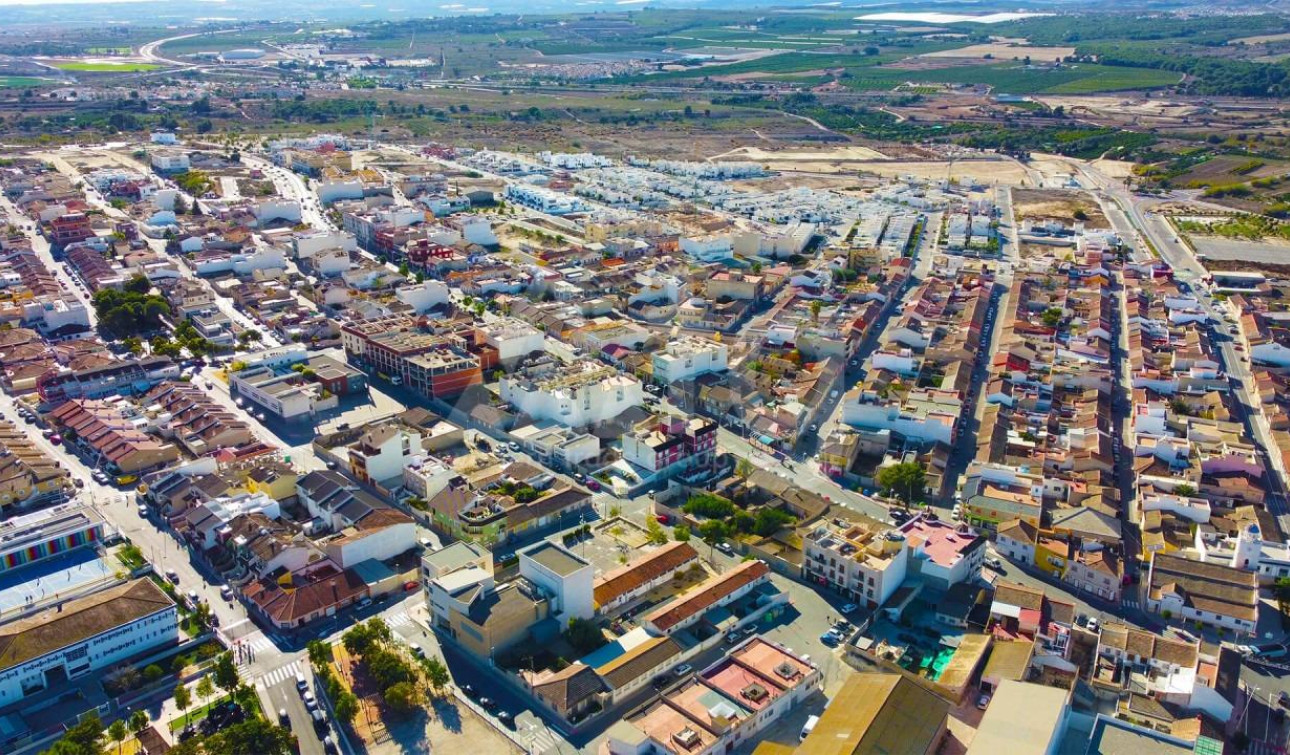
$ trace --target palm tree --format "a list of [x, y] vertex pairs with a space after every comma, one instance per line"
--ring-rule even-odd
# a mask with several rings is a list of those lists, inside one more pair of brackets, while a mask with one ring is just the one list
[[125, 723], [121, 720], [117, 718], [108, 728], [107, 733], [110, 739], [117, 744], [118, 755], [120, 755], [122, 743], [126, 736], [127, 730]]
[[128, 727], [136, 737], [149, 726], [150, 721], [147, 713], [141, 709], [136, 709], [130, 716], [128, 722]]

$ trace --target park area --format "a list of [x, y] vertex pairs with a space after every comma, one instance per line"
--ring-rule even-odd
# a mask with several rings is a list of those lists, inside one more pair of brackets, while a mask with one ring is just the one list
[[334, 715], [367, 754], [416, 752], [461, 751], [466, 741], [474, 752], [502, 753], [516, 751], [512, 742], [453, 696], [449, 672], [440, 658], [415, 656], [405, 644], [396, 640], [383, 621], [374, 618], [347, 631], [339, 645], [311, 642], [308, 650], [320, 690], [330, 702]]

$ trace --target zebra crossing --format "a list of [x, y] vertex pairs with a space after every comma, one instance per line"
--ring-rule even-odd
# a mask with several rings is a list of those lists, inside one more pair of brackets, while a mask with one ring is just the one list
[[535, 730], [531, 729], [526, 732], [523, 737], [528, 743], [528, 751], [532, 753], [541, 754], [559, 747], [560, 741], [549, 727], [544, 726]]
[[296, 675], [302, 671], [299, 661], [294, 661], [276, 669], [266, 672], [257, 679], [255, 684], [256, 688], [263, 690], [276, 685], [286, 680], [294, 679]]
[[1126, 599], [1128, 598], [1122, 600], [1123, 607], [1135, 610], [1139, 609], [1140, 605], [1139, 601], [1132, 599]]
[[398, 628], [412, 623], [414, 619], [405, 611], [388, 615], [383, 617], [387, 625], [392, 629]]
[[255, 662], [255, 658], [260, 654], [275, 648], [273, 642], [261, 632], [249, 635], [235, 641], [236, 649], [242, 652], [235, 652], [234, 656], [238, 667], [246, 667]]

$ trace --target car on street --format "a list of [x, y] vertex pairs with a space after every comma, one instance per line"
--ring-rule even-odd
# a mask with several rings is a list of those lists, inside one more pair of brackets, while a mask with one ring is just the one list
[[1090, 617], [1087, 623], [1087, 627], [1088, 631], [1095, 633], [1099, 632], [1099, 619], [1096, 617]]
[[674, 671], [676, 676], [683, 676], [688, 674], [693, 671], [693, 667], [689, 664], [683, 664], [676, 667]]
[[496, 701], [489, 697], [479, 697], [478, 703], [481, 707], [490, 712], [494, 711], [497, 707]]
[[60, 445], [63, 440], [61, 435], [55, 434], [49, 438], [50, 442], [54, 445]]
[[470, 684], [466, 684], [461, 686], [461, 691], [470, 699], [476, 699], [478, 694], [474, 687]]
[[506, 711], [501, 711], [497, 713], [496, 717], [498, 721], [509, 729], [514, 729], [514, 722], [512, 714]]
[[995, 571], [1000, 572], [1004, 572], [1004, 564], [999, 558], [989, 558], [984, 561], [986, 566]]
[[278, 719], [281, 725], [285, 727], [289, 727], [289, 716], [285, 708], [280, 708], [278, 711]]
[[298, 690], [302, 692], [305, 691], [308, 685], [306, 677], [303, 673], [296, 673], [296, 686]]
[[976, 701], [976, 707], [980, 710], [986, 710], [992, 698], [989, 694], [981, 694]]
[[312, 712], [317, 705], [317, 701], [313, 692], [309, 690], [305, 690], [302, 697], [307, 709]]
[[233, 592], [231, 587], [227, 585], [222, 585], [219, 592], [222, 598], [226, 600], [231, 600], [233, 596]]
[[138, 517], [147, 519], [149, 515], [149, 508], [144, 504], [138, 504], [137, 509]]
[[857, 605], [849, 603], [844, 605], [840, 609], [840, 611], [845, 614], [849, 614], [855, 612], [857, 609]]
[[734, 555], [733, 547], [729, 543], [725, 542], [721, 542], [716, 545], [716, 549], [727, 555]]
[[370, 597], [364, 597], [359, 601], [357, 605], [358, 609], [365, 609], [370, 606], [371, 606], [373, 601]]
[[174, 584], [179, 584], [179, 578], [177, 572], [173, 569], [167, 569], [165, 572], [165, 576], [168, 581]]
[[834, 647], [840, 643], [841, 639], [838, 633], [835, 630], [831, 629], [821, 634], [819, 638], [821, 643], [829, 647]]

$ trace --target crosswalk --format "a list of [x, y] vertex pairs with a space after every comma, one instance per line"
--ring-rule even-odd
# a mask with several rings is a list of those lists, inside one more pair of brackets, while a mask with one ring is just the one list
[[1141, 607], [1139, 601], [1131, 599], [1122, 599], [1122, 605], [1126, 608], [1133, 609], [1135, 610]]
[[392, 629], [398, 628], [412, 623], [414, 619], [405, 611], [384, 616], [385, 623]]
[[539, 755], [548, 751], [556, 749], [559, 745], [559, 741], [554, 733], [547, 727], [544, 726], [536, 731], [530, 730], [522, 737], [528, 741], [528, 751]]
[[274, 686], [288, 679], [294, 679], [296, 675], [302, 671], [299, 661], [294, 661], [271, 671], [266, 672], [257, 679], [255, 685], [259, 689], [264, 690]]
[[[240, 667], [245, 667], [250, 665], [255, 661], [255, 657], [265, 652], [275, 648], [273, 642], [261, 632], [256, 633], [239, 639], [235, 641], [244, 651], [235, 653], [236, 664]], [[245, 649], [250, 649], [250, 654], [246, 654]]]

